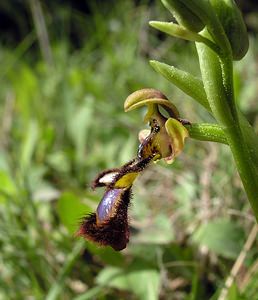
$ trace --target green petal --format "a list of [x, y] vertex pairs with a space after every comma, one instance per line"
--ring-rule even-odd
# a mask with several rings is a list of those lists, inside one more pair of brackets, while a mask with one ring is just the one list
[[187, 129], [177, 120], [172, 118], [170, 118], [166, 121], [165, 126], [166, 130], [168, 134], [171, 139], [171, 141], [173, 152], [173, 156], [175, 157], [179, 155], [182, 151], [184, 146], [184, 142], [185, 138], [189, 136]]

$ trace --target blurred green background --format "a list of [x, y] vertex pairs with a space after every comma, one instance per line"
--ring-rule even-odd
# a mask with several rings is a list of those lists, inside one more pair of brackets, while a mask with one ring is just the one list
[[[152, 87], [161, 90], [177, 105], [182, 117], [194, 122], [213, 122], [213, 118], [196, 103], [151, 69], [148, 63], [149, 58], [159, 60], [200, 75], [194, 44], [166, 36], [148, 27], [148, 20], [171, 20], [171, 16], [159, 1], [37, 1], [1, 0], [0, 8], [0, 174], [0, 299], [77, 299], [136, 299], [145, 300], [166, 299], [177, 300], [186, 299], [197, 300], [216, 299], [223, 296], [221, 291], [234, 264], [238, 266], [234, 283], [229, 287], [227, 296], [219, 300], [258, 300], [258, 252], [254, 218], [227, 146], [188, 140], [183, 154], [171, 165], [160, 162], [148, 168], [136, 182], [130, 212], [131, 238], [127, 249], [118, 253], [109, 248], [101, 248], [73, 236], [81, 217], [95, 209], [102, 196], [103, 190], [93, 192], [89, 187], [92, 180], [102, 169], [120, 166], [136, 155], [138, 130], [145, 128], [142, 119], [145, 111], [135, 111], [125, 114], [123, 108], [124, 99], [133, 91], [146, 87]], [[255, 1], [240, 1], [250, 33], [250, 50], [244, 59], [235, 65], [235, 84], [237, 99], [252, 125], [258, 129], [258, 107], [257, 103], [258, 83], [258, 15]], [[239, 262], [240, 251], [246, 259]], [[243, 248], [247, 238], [250, 244]]]

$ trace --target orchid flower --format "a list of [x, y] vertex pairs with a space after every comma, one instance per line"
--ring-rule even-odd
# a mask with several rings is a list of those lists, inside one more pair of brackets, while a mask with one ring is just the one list
[[[164, 94], [157, 90], [153, 89], [143, 89], [135, 92], [128, 96], [125, 102], [124, 107], [126, 112], [142, 106], [147, 105], [148, 110], [143, 121], [149, 123], [151, 130], [143, 130], [139, 132], [139, 139], [141, 143], [138, 152], [138, 157], [146, 157], [151, 153], [156, 153], [154, 160], [163, 159], [168, 163], [172, 163], [176, 157], [183, 151], [185, 137], [188, 137], [188, 132], [184, 125], [187, 124], [191, 124], [187, 121], [179, 118], [179, 113], [177, 109], [167, 98]], [[166, 111], [168, 115], [168, 118], [161, 113], [160, 108]]]
[[[92, 241], [104, 246], [110, 245], [114, 250], [119, 251], [125, 248], [129, 240], [128, 209], [130, 203], [132, 186], [134, 181], [141, 172], [152, 162], [163, 158], [171, 163], [177, 155], [181, 152], [184, 144], [184, 140], [188, 135], [186, 128], [182, 125], [186, 122], [180, 119], [176, 107], [159, 91], [152, 89], [143, 89], [132, 94], [125, 100], [125, 110], [128, 111], [146, 104], [148, 107], [148, 111], [145, 117], [145, 121], [150, 123], [151, 131], [140, 131], [140, 144], [138, 150], [137, 157], [119, 168], [105, 170], [99, 174], [92, 184], [93, 190], [97, 187], [105, 187], [105, 192], [95, 212], [89, 215], [84, 218], [76, 235]], [[169, 118], [164, 117], [159, 110], [159, 105], [167, 111]]]

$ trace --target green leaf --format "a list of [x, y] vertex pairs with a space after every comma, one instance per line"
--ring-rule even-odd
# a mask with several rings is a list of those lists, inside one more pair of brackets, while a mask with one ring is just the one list
[[233, 283], [228, 290], [228, 291], [227, 295], [226, 300], [239, 300], [243, 299], [240, 295], [236, 284], [234, 283]]
[[169, 219], [166, 215], [162, 214], [158, 214], [154, 219], [151, 224], [150, 224], [145, 228], [144, 228], [136, 235], [131, 238], [132, 242], [134, 242], [144, 244], [165, 244], [169, 243], [174, 240], [174, 234], [173, 229], [171, 223]]
[[69, 254], [66, 256], [65, 261], [58, 275], [56, 280], [52, 285], [49, 290], [45, 298], [47, 300], [51, 300], [62, 299], [62, 297], [60, 297], [60, 295], [64, 289], [64, 286], [66, 282], [66, 280], [69, 276], [72, 270], [74, 265], [80, 256], [85, 246], [84, 241], [82, 240], [77, 242]]
[[33, 154], [35, 150], [39, 136], [39, 129], [38, 124], [35, 120], [31, 120], [27, 129], [27, 130], [24, 142], [22, 146], [21, 155], [21, 168], [24, 170], [26, 170], [29, 166], [31, 162]]
[[256, 261], [254, 261], [254, 263], [250, 266], [249, 267], [247, 271], [251, 275], [248, 281], [244, 284], [242, 289], [241, 290], [241, 291], [243, 294], [245, 300], [253, 299], [254, 300], [258, 300], [258, 288], [257, 284], [258, 280], [258, 269], [256, 264], [255, 266]]
[[131, 291], [133, 293], [139, 298], [137, 299], [146, 300], [158, 300], [159, 292], [160, 279], [160, 275], [158, 271], [153, 269], [133, 270], [123, 270], [119, 268], [111, 267], [107, 267], [98, 274], [97, 279], [97, 284], [118, 289]]
[[86, 145], [89, 133], [89, 130], [94, 120], [93, 110], [94, 106], [93, 107], [94, 102], [92, 98], [90, 97], [86, 97], [83, 104], [72, 114], [71, 113], [71, 118], [69, 122], [69, 128], [68, 126], [70, 136], [75, 146], [76, 152], [76, 159], [77, 163], [82, 163], [85, 159]]
[[172, 22], [166, 22], [154, 21], [150, 21], [149, 24], [153, 27], [172, 36], [176, 37], [190, 41], [202, 42], [203, 41], [203, 37], [196, 33], [192, 31], [188, 30], [181, 26]]
[[47, 161], [50, 166], [55, 170], [59, 172], [66, 173], [68, 173], [69, 172], [71, 168], [69, 159], [67, 155], [62, 151], [55, 151], [57, 152], [50, 153], [47, 157]]
[[70, 192], [66, 192], [62, 194], [62, 195], [59, 199], [57, 205], [57, 211], [62, 223], [64, 224], [71, 233], [74, 233], [77, 228], [81, 218], [86, 214], [92, 211], [93, 210], [86, 205], [81, 202], [80, 198], [79, 198], [74, 194]]
[[94, 298], [100, 294], [103, 289], [101, 286], [98, 286], [94, 287], [86, 291], [86, 292], [79, 296], [73, 299], [76, 300], [89, 300], [96, 299], [98, 298]]
[[198, 102], [208, 110], [210, 111], [210, 108], [206, 95], [203, 85], [202, 81], [196, 77], [187, 72], [178, 69], [172, 66], [153, 60], [152, 61], [151, 59], [150, 64], [156, 71], [162, 75], [185, 93], [194, 99]]
[[16, 192], [16, 188], [14, 183], [10, 177], [6, 172], [2, 171], [0, 171], [0, 183], [1, 181], [0, 188], [0, 192], [5, 193], [3, 194], [14, 195]]
[[179, 25], [172, 22], [171, 22], [150, 21], [149, 24], [153, 27], [172, 36], [183, 39], [189, 41], [193, 41], [203, 43], [210, 47], [214, 51], [219, 54], [220, 50], [217, 45], [210, 40], [197, 33], [187, 29], [182, 26]]
[[91, 242], [86, 242], [87, 246], [87, 250], [95, 256], [105, 264], [107, 264], [113, 266], [120, 266], [124, 264], [125, 262], [125, 257], [122, 253], [122, 252], [112, 250], [114, 249], [110, 247], [101, 247]]
[[199, 244], [207, 246], [209, 250], [210, 250], [219, 255], [229, 258], [236, 259], [243, 246], [244, 242], [244, 234], [243, 229], [238, 226], [234, 223], [229, 220], [225, 219], [217, 219], [206, 224], [202, 224], [194, 234], [192, 239]]
[[11, 178], [8, 174], [8, 173], [2, 170], [0, 172], [0, 203], [4, 202], [7, 200], [8, 196], [12, 196], [16, 194], [16, 188], [14, 183]]
[[39, 189], [45, 184], [44, 179], [44, 177], [47, 171], [47, 167], [45, 165], [41, 164], [35, 165], [37, 164], [32, 164], [26, 171], [26, 173], [24, 173], [24, 177], [26, 178], [26, 187], [29, 189], [33, 196], [34, 197]]

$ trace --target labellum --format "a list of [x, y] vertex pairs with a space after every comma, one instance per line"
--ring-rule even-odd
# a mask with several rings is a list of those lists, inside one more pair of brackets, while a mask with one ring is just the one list
[[97, 243], [100, 245], [106, 246], [110, 245], [114, 250], [119, 251], [125, 248], [129, 240], [128, 213], [128, 207], [130, 202], [131, 194], [131, 188], [117, 189], [111, 189], [106, 191], [97, 209], [96, 213], [93, 213], [85, 217], [77, 233], [78, 236], [82, 236], [87, 239]]
[[120, 168], [107, 170], [99, 174], [92, 184], [93, 188], [106, 186], [106, 190], [103, 197], [98, 206], [95, 213], [90, 214], [84, 218], [79, 229], [76, 234], [77, 236], [81, 236], [98, 244], [104, 246], [111, 246], [114, 250], [119, 251], [125, 248], [129, 240], [128, 209], [131, 197], [131, 188], [135, 179], [141, 171], [143, 171], [152, 160], [154, 156], [152, 153], [146, 158], [141, 159], [137, 158], [131, 161]]

